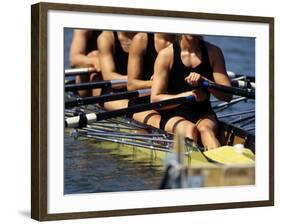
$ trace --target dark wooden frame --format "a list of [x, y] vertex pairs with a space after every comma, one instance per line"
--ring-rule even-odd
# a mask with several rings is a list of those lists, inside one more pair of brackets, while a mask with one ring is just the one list
[[[270, 206], [274, 206], [274, 18], [268, 17], [243, 16], [189, 12], [173, 11], [166, 11], [142, 9], [124, 8], [93, 6], [50, 3], [39, 3], [31, 6], [31, 24], [32, 28], [31, 35], [32, 42], [31, 57], [31, 113], [31, 132], [32, 136], [31, 143], [31, 157], [32, 161], [31, 168], [31, 187], [31, 218], [42, 221], [49, 220], [68, 219], [98, 217], [133, 215], [192, 211], [218, 209], [247, 207]], [[270, 126], [269, 133], [269, 138], [270, 142], [269, 147], [269, 173], [269, 200], [261, 201], [240, 202], [230, 203], [196, 205], [165, 207], [102, 211], [94, 211], [73, 213], [53, 214], [48, 214], [47, 209], [47, 122], [47, 58], [47, 14], [48, 10], [58, 10], [88, 12], [112, 13], [136, 15], [157, 16], [183, 18], [197, 18], [211, 20], [219, 20], [249, 22], [264, 23], [269, 24], [269, 59], [270, 63], [269, 70], [269, 87], [270, 91], [269, 95], [270, 99], [269, 113], [270, 117], [269, 122]]]

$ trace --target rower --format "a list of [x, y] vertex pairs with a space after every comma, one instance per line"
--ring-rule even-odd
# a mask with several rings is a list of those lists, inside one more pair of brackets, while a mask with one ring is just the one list
[[[156, 59], [158, 52], [172, 43], [173, 36], [165, 34], [157, 33], [137, 33], [133, 38], [129, 54], [128, 67], [128, 79], [127, 90], [137, 90], [142, 89], [151, 88], [153, 76], [154, 63]], [[141, 112], [133, 115], [134, 119], [143, 123], [151, 125], [155, 127], [159, 128], [159, 124], [161, 116], [157, 111], [153, 110]], [[150, 103], [150, 96], [130, 100], [129, 105], [137, 104], [142, 103]]]
[[[76, 83], [82, 83], [92, 81], [97, 81], [101, 80], [101, 76], [97, 74], [100, 70], [98, 55], [97, 44], [97, 39], [101, 32], [100, 31], [90, 30], [75, 29], [73, 32], [72, 42], [70, 48], [70, 64], [72, 68], [89, 68], [92, 73], [90, 76], [82, 76], [77, 75], [75, 78]], [[100, 95], [100, 89], [95, 89], [91, 91], [89, 90], [82, 90], [78, 91], [79, 95], [85, 97], [83, 96], [96, 95]]]
[[179, 35], [177, 40], [174, 41], [172, 45], [164, 49], [159, 53], [155, 63], [155, 67], [151, 94], [151, 98], [153, 102], [174, 98], [182, 96], [194, 95], [197, 101], [182, 105], [170, 106], [160, 111], [161, 116], [160, 127], [169, 132], [173, 132], [177, 129], [187, 137], [195, 141], [200, 137], [201, 142], [205, 148], [210, 149], [217, 148], [220, 144], [216, 137], [218, 125], [216, 114], [212, 109], [209, 98], [211, 93], [218, 99], [226, 101], [231, 101], [232, 95], [210, 89], [197, 88], [199, 81], [205, 80], [223, 85], [230, 86], [231, 84], [226, 72], [223, 54], [219, 48], [211, 44], [206, 42], [199, 36], [186, 34], [184, 35]]
[[[128, 56], [129, 51], [132, 40], [135, 34], [134, 32], [119, 32], [105, 31], [98, 37], [98, 45], [100, 64], [102, 76], [104, 80], [127, 80], [127, 76]], [[104, 107], [109, 110], [113, 110], [128, 107], [128, 100], [118, 100], [104, 103]], [[113, 87], [112, 92], [118, 92], [123, 91], [121, 92], [127, 91], [126, 85], [118, 85]], [[109, 90], [104, 90], [103, 94], [109, 93]]]

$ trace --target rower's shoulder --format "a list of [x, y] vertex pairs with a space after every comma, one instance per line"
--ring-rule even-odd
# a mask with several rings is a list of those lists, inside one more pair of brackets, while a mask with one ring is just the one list
[[74, 29], [73, 34], [76, 35], [88, 35], [92, 33], [93, 31], [92, 30], [82, 29]]
[[114, 43], [114, 35], [112, 31], [103, 31], [99, 36], [99, 37], [97, 38], [98, 48], [103, 48], [107, 46], [113, 45]]
[[148, 37], [147, 33], [143, 32], [138, 32], [140, 33], [135, 34], [133, 38], [133, 41], [140, 42], [138, 43], [143, 43], [147, 42]]
[[206, 41], [204, 41], [206, 47], [208, 52], [208, 54], [210, 58], [214, 58], [221, 57], [223, 54], [221, 48], [217, 46], [214, 44], [210, 43]]
[[140, 53], [143, 52], [145, 52], [147, 47], [148, 37], [147, 33], [142, 32], [135, 34], [132, 40], [132, 43], [130, 49], [132, 49], [132, 51]]
[[172, 44], [167, 47], [159, 51], [161, 52], [158, 53], [157, 60], [158, 62], [164, 65], [166, 65], [170, 67], [171, 67], [171, 66], [173, 62], [173, 48]]
[[171, 58], [173, 55], [173, 46], [172, 44], [167, 47], [159, 51], [161, 52], [158, 53], [159, 57], [164, 58]]

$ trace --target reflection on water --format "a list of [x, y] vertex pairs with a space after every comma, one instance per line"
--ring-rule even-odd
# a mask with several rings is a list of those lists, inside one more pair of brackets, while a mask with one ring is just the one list
[[70, 137], [68, 132], [65, 132], [64, 171], [64, 178], [65, 194], [76, 193], [106, 192], [119, 191], [142, 190], [156, 189], [159, 188], [163, 173], [161, 164], [154, 162], [156, 160], [142, 159], [133, 153], [132, 149], [125, 151], [121, 149], [116, 143], [116, 148], [108, 147], [102, 148], [101, 145], [93, 140], [75, 140], [71, 137]]

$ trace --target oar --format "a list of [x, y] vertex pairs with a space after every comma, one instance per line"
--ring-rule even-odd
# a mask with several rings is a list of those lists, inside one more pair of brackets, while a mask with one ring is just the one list
[[76, 84], [69, 84], [65, 85], [65, 90], [66, 92], [71, 91], [86, 90], [100, 88], [109, 88], [118, 85], [125, 85], [127, 82], [127, 80], [104, 80], [106, 81], [91, 82]]
[[251, 82], [255, 82], [255, 77], [253, 76], [242, 74], [236, 73], [232, 71], [227, 71], [227, 73], [230, 79], [238, 79], [242, 78], [250, 81]]
[[244, 100], [244, 101], [248, 99], [245, 97], [238, 97], [240, 98], [236, 98], [232, 100], [229, 102], [224, 102], [216, 105], [211, 108], [216, 109], [218, 109], [224, 107], [228, 107], [232, 105], [240, 102]]
[[105, 102], [123, 99], [128, 99], [150, 95], [150, 89], [143, 89], [139, 90], [130, 91], [115, 93], [102, 95], [100, 96], [87, 97], [81, 98], [79, 97], [73, 100], [69, 100], [65, 101], [65, 108], [69, 108], [77, 106], [86, 105], [92, 104]]
[[255, 83], [253, 82], [251, 82], [247, 80], [240, 80], [236, 79], [238, 80], [231, 80], [231, 82], [232, 86], [236, 87], [245, 88], [251, 88], [255, 89]]
[[84, 127], [94, 122], [111, 118], [135, 113], [149, 110], [153, 109], [157, 109], [161, 108], [165, 106], [180, 104], [195, 101], [195, 97], [191, 94], [190, 96], [171, 99], [161, 101], [152, 103], [147, 103], [135, 105], [130, 107], [116, 110], [112, 111], [107, 111], [99, 113], [92, 113], [88, 114], [82, 113], [80, 115], [65, 119], [65, 127], [73, 128]]
[[67, 76], [70, 77], [70, 76], [83, 75], [89, 75], [89, 74], [94, 72], [95, 71], [91, 68], [72, 68], [70, 69], [65, 69], [64, 73], [66, 77]]
[[218, 118], [221, 118], [219, 119], [224, 118], [225, 118], [233, 116], [238, 116], [246, 114], [253, 113], [256, 111], [254, 110], [248, 110], [246, 111], [238, 112], [226, 114], [218, 116]]
[[208, 88], [232, 94], [245, 97], [252, 99], [255, 99], [255, 90], [251, 89], [235, 87], [231, 87], [223, 85], [222, 85], [204, 80], [199, 83], [199, 86]]

